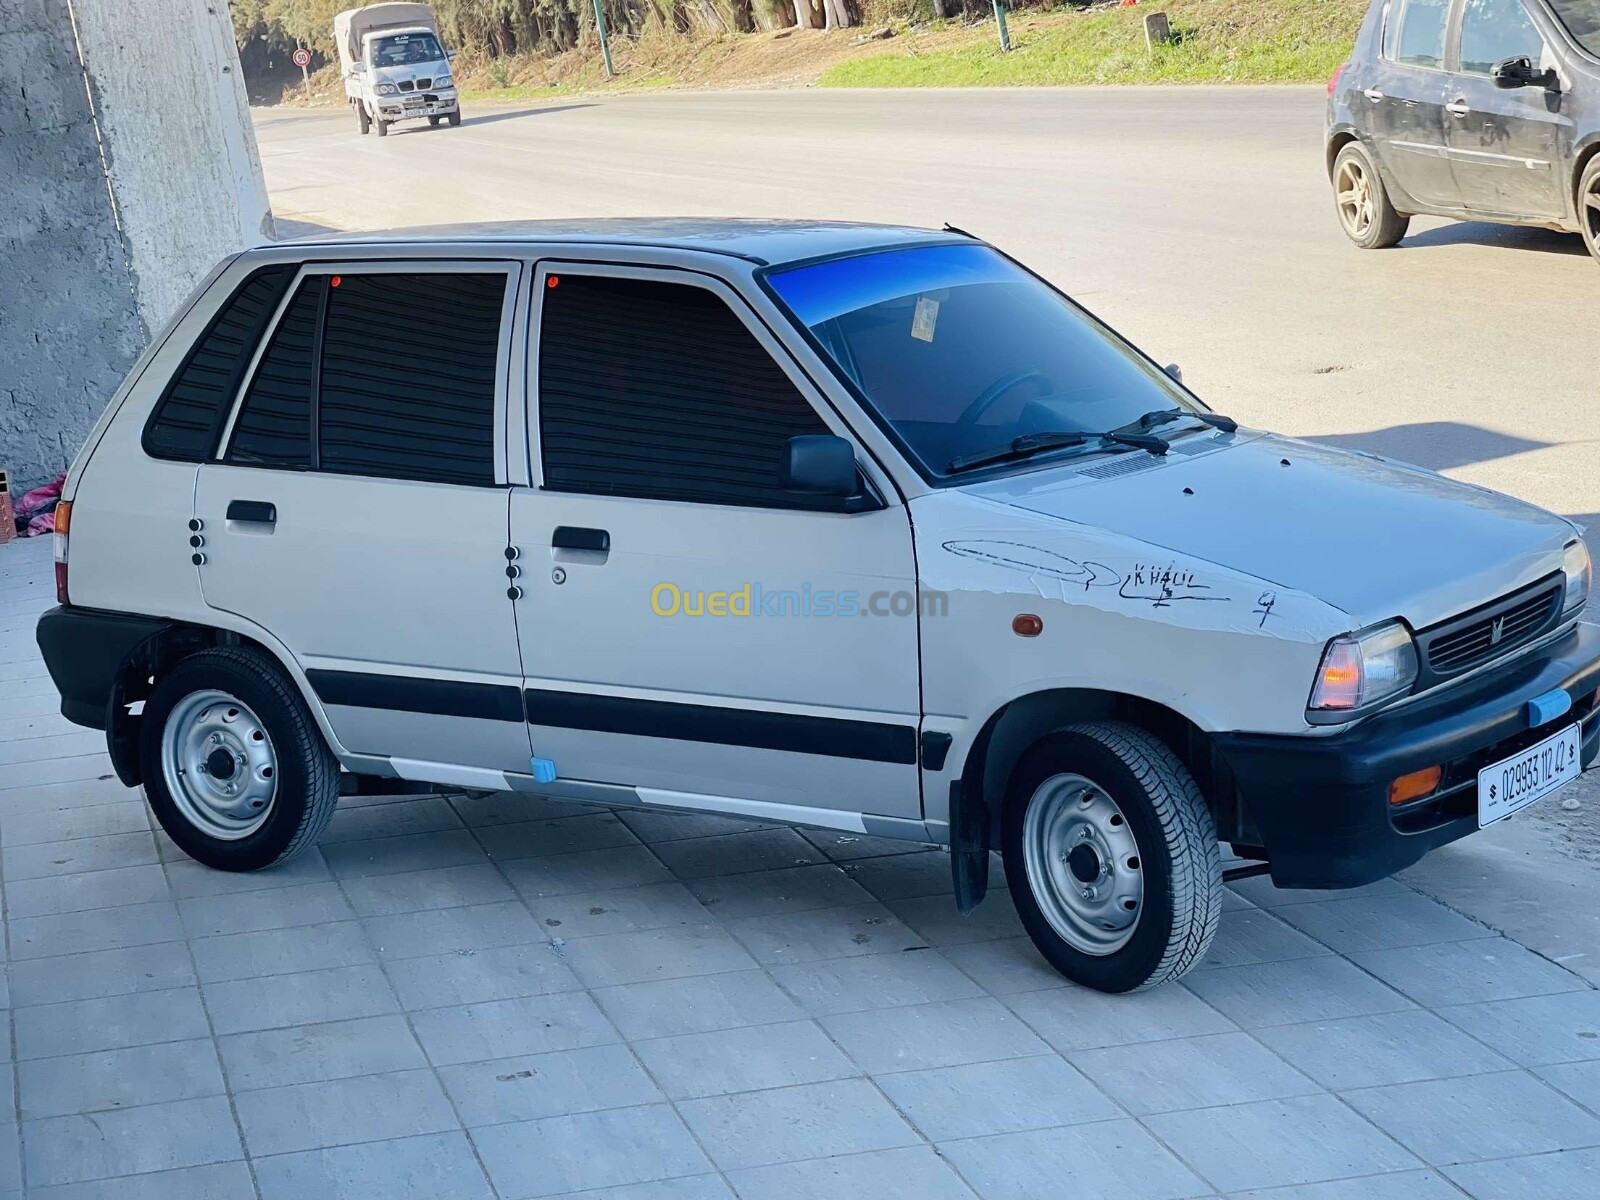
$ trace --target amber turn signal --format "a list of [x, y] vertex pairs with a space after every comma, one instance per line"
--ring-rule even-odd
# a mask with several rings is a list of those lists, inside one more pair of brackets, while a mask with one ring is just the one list
[[1026, 637], [1037, 637], [1042, 631], [1043, 625], [1042, 620], [1039, 616], [1032, 614], [1020, 614], [1013, 618], [1012, 626], [1013, 632], [1019, 636]]
[[1389, 791], [1389, 801], [1391, 805], [1401, 805], [1428, 796], [1438, 788], [1442, 775], [1442, 766], [1432, 766], [1400, 777], [1391, 783]]

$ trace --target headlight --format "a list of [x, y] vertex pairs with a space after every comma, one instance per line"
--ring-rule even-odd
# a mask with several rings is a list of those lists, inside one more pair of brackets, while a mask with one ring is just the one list
[[1573, 543], [1566, 548], [1563, 567], [1566, 577], [1566, 589], [1562, 613], [1570, 614], [1583, 605], [1588, 595], [1592, 576], [1591, 558], [1584, 541], [1580, 540]]
[[395, 84], [389, 83], [378, 83], [375, 88], [376, 94], [383, 96], [396, 95], [398, 90]]
[[1408, 690], [1418, 677], [1418, 656], [1409, 630], [1399, 622], [1390, 622], [1359, 633], [1333, 639], [1325, 651], [1308, 706], [1309, 710], [1333, 713], [1358, 711]]
[[452, 76], [443, 76], [435, 79], [434, 84], [436, 90], [445, 89], [450, 89], [454, 87], [454, 82]]

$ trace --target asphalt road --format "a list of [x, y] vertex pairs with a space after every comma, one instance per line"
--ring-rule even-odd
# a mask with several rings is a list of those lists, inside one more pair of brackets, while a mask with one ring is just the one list
[[855, 219], [968, 228], [1030, 262], [1162, 360], [1180, 362], [1191, 385], [1218, 409], [1257, 425], [1394, 454], [1579, 517], [1600, 516], [1595, 365], [1600, 359], [1600, 272], [1574, 235], [1419, 220], [1398, 251], [1359, 253], [1339, 233], [1322, 164], [1321, 88], [689, 92], [557, 101], [470, 111], [461, 128], [400, 126], [387, 139], [361, 138], [344, 110], [257, 110], [258, 129], [273, 206], [281, 218], [346, 229], [524, 217], [656, 215], [745, 215]]
[[[288, 232], [511, 218], [649, 215], [758, 215], [960, 225], [1030, 262], [1160, 359], [1182, 363], [1188, 383], [1216, 408], [1251, 424], [1397, 456], [1600, 523], [1600, 405], [1593, 394], [1600, 353], [1600, 271], [1574, 235], [1422, 220], [1397, 251], [1362, 253], [1339, 233], [1322, 159], [1323, 92], [1318, 88], [1208, 88], [655, 94], [470, 110], [462, 126], [360, 138], [345, 111], [257, 111], [258, 132], [274, 209]], [[1593, 774], [1566, 794], [1576, 809], [1553, 803], [1435, 855], [1411, 875], [1415, 884], [1600, 982], [1600, 785]]]

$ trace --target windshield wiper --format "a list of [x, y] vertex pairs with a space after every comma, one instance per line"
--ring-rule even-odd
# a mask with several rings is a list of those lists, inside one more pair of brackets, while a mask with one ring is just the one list
[[946, 474], [956, 474], [1003, 461], [1025, 458], [1052, 450], [1098, 442], [1127, 446], [1161, 456], [1166, 454], [1171, 444], [1167, 440], [1154, 434], [1115, 430], [1104, 432], [1045, 432], [1022, 435], [1001, 446], [955, 458], [946, 467]]
[[1156, 410], [1146, 413], [1136, 420], [1118, 428], [1117, 432], [1133, 432], [1146, 431], [1186, 417], [1191, 417], [1223, 432], [1233, 433], [1239, 428], [1235, 419], [1211, 412], [1174, 409]]

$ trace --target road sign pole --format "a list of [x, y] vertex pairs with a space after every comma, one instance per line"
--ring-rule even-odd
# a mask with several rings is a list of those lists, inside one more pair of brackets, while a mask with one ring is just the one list
[[1005, 15], [1004, 0], [993, 0], [993, 8], [997, 24], [1000, 47], [1003, 53], [1011, 51], [1012, 47]]
[[593, 0], [593, 4], [604, 64], [608, 77], [615, 77], [615, 72], [608, 41], [608, 34], [602, 6], [602, 0]]

